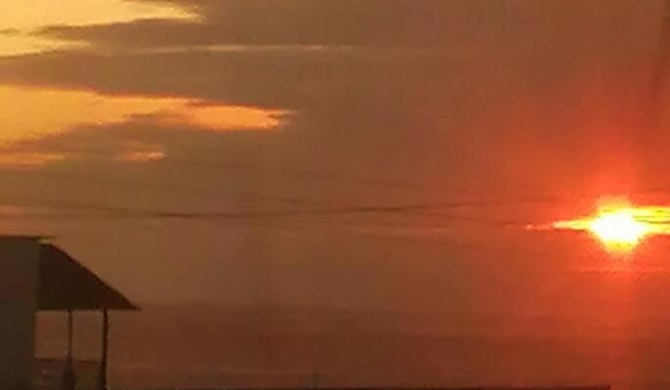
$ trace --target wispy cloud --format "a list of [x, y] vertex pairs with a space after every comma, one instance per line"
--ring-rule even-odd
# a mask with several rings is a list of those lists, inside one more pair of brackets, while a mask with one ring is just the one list
[[289, 113], [279, 110], [266, 110], [258, 108], [205, 104], [197, 100], [184, 98], [129, 96], [107, 96], [87, 91], [29, 89], [9, 87], [0, 87], [0, 126], [3, 130], [0, 134], [0, 145], [38, 139], [48, 136], [63, 133], [78, 127], [88, 126], [92, 127], [131, 121], [145, 121], [154, 125], [179, 126], [194, 130], [202, 130], [218, 132], [248, 130], [274, 130], [281, 124], [282, 116]]
[[32, 169], [62, 161], [66, 159], [66, 154], [53, 152], [36, 152], [28, 151], [24, 152], [16, 151], [0, 151], [0, 168], [9, 168]]
[[42, 51], [75, 47], [86, 46], [86, 42], [64, 42], [35, 33], [49, 26], [87, 26], [102, 25], [112, 23], [125, 23], [144, 19], [167, 20], [185, 20], [196, 21], [200, 16], [192, 12], [187, 7], [166, 3], [120, 0], [89, 0], [85, 1], [67, 0], [52, 1], [48, 0], [3, 0], [0, 4], [0, 25], [5, 26], [0, 36], [0, 56], [16, 55]]
[[148, 163], [162, 160], [167, 156], [163, 146], [157, 145], [153, 145], [135, 142], [128, 142], [123, 146], [123, 150], [116, 155], [115, 160], [120, 162], [135, 163]]

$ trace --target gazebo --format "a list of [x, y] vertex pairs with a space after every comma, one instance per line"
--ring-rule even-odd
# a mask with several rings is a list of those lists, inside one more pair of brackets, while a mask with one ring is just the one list
[[[17, 390], [37, 388], [75, 388], [73, 348], [73, 313], [78, 311], [99, 312], [102, 317], [100, 359], [98, 363], [96, 389], [107, 389], [107, 375], [109, 343], [109, 312], [119, 310], [138, 310], [138, 308], [119, 292], [82, 265], [60, 248], [39, 237], [11, 236], [0, 236], [0, 346], [0, 390]], [[68, 322], [67, 333], [68, 344], [67, 353], [55, 383], [41, 380], [39, 363], [35, 357], [35, 331], [36, 313], [42, 311], [67, 313]]]

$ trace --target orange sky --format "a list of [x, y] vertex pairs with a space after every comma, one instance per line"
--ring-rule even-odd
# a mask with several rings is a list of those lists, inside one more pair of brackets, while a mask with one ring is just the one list
[[[670, 327], [670, 241], [667, 234], [648, 234], [623, 263], [590, 234], [602, 195], [624, 196], [644, 212], [623, 219], [665, 226], [670, 195], [669, 131], [655, 132], [640, 123], [649, 97], [650, 68], [659, 52], [663, 0], [0, 0], [0, 227], [0, 233], [47, 236], [143, 307], [153, 303], [356, 308], [375, 313], [441, 312], [448, 323], [480, 317], [491, 329], [536, 330], [547, 319], [563, 341], [582, 334], [585, 327], [599, 335], [601, 323], [645, 341], [652, 330], [636, 321], [645, 318], [667, 331]], [[206, 356], [221, 327], [190, 322], [192, 336], [207, 338], [197, 356]], [[192, 357], [166, 336], [162, 341], [184, 359]], [[445, 362], [433, 355], [426, 367], [442, 373]], [[564, 229], [526, 229], [561, 221]], [[265, 350], [263, 355], [275, 362], [278, 355]], [[667, 361], [658, 380], [666, 380]]]
[[[109, 96], [89, 90], [68, 90], [0, 86], [0, 147], [6, 147], [19, 142], [53, 136], [87, 126], [122, 123], [139, 116], [153, 116], [158, 124], [186, 126], [209, 131], [220, 131], [254, 129], [272, 129], [280, 125], [279, 117], [286, 113], [278, 110], [264, 110], [238, 106], [214, 104], [202, 105], [196, 100], [177, 97], [168, 98], [143, 96]], [[47, 0], [11, 0], [0, 3], [0, 25], [4, 26], [6, 32], [0, 35], [0, 58], [66, 49], [86, 49], [86, 42], [67, 42], [35, 36], [41, 29], [56, 25], [79, 26], [104, 25], [111, 23], [126, 23], [144, 19], [155, 19], [197, 22], [201, 17], [185, 7], [138, 1], [112, 0], [95, 0], [87, 1], [67, 0], [55, 2]], [[0, 166], [29, 166], [42, 165], [61, 161], [66, 155], [33, 151], [26, 153], [9, 151], [0, 156]], [[145, 161], [138, 154], [129, 161]], [[30, 107], [30, 115], [26, 111], [26, 107]]]
[[[661, 1], [597, 0], [592, 2], [517, 0], [484, 1], [342, 0], [175, 0], [171, 1], [71, 0], [2, 0], [0, 4], [0, 98], [0, 201], [9, 205], [106, 204], [127, 208], [225, 214], [444, 203], [482, 199], [521, 199], [557, 196], [561, 201], [458, 211], [472, 221], [460, 221], [447, 209], [427, 213], [381, 213], [258, 220], [252, 218], [208, 224], [193, 221], [13, 219], [0, 221], [4, 230], [56, 235], [62, 244], [132, 296], [145, 300], [321, 303], [337, 305], [428, 307], [498, 307], [497, 298], [509, 305], [532, 307], [568, 299], [554, 296], [527, 301], [533, 282], [557, 283], [581, 265], [598, 266], [608, 262], [597, 243], [574, 232], [547, 234], [510, 227], [496, 220], [539, 224], [591, 215], [600, 194], [666, 185], [664, 162], [641, 174], [667, 141], [633, 147], [641, 130], [631, 122], [649, 82], [649, 66], [658, 41]], [[642, 263], [659, 261], [644, 251], [665, 245], [655, 238], [639, 250]], [[443, 280], [486, 279], [487, 283], [457, 284]], [[571, 196], [586, 193], [594, 199], [573, 201]], [[666, 205], [663, 193], [648, 204]], [[497, 267], [495, 275], [479, 271]]]
[[[171, 98], [132, 96], [107, 96], [87, 91], [44, 89], [9, 87], [0, 87], [0, 122], [5, 129], [0, 135], [0, 145], [6, 145], [15, 142], [37, 139], [63, 133], [78, 127], [119, 123], [130, 121], [135, 117], [148, 116], [157, 116], [157, 123], [176, 124], [213, 131], [257, 129], [270, 130], [280, 125], [279, 117], [286, 112], [222, 105], [203, 105], [196, 101], [183, 98]], [[30, 112], [25, 111], [30, 106]]]
[[[4, 129], [0, 134], [0, 147], [11, 148], [22, 142], [37, 141], [46, 137], [52, 137], [87, 127], [125, 123], [144, 117], [152, 118], [150, 122], [160, 126], [183, 126], [202, 131], [218, 132], [252, 130], [272, 130], [281, 125], [281, 116], [288, 113], [280, 110], [265, 110], [239, 106], [213, 105], [202, 105], [195, 101], [183, 98], [170, 98], [131, 96], [107, 96], [86, 91], [0, 87], [0, 127]], [[8, 150], [0, 155], [0, 166], [37, 166], [60, 162], [67, 158], [67, 154], [35, 151], [24, 153]], [[138, 162], [142, 162], [162, 159], [163, 155], [132, 150], [123, 152], [124, 160]], [[30, 106], [30, 112], [25, 111]]]

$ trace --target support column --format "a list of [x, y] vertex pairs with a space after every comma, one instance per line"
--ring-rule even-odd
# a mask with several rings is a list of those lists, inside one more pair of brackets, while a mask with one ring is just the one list
[[109, 314], [107, 309], [103, 309], [102, 314], [102, 329], [101, 352], [99, 372], [98, 382], [98, 386], [100, 390], [106, 390], [108, 387], [108, 367], [109, 345]]
[[67, 314], [67, 352], [65, 368], [63, 373], [62, 382], [62, 390], [72, 390], [76, 388], [77, 379], [74, 370], [74, 315], [72, 309], [68, 309]]
[[73, 336], [74, 338], [73, 331], [73, 326], [74, 328], [73, 319], [73, 312], [70, 308], [67, 312], [67, 349], [66, 362], [68, 369], [72, 369], [73, 365]]
[[38, 277], [41, 245], [38, 239], [9, 237], [0, 236], [0, 389], [25, 390], [32, 388], [35, 363], [34, 346], [35, 324], [35, 313], [37, 309]]

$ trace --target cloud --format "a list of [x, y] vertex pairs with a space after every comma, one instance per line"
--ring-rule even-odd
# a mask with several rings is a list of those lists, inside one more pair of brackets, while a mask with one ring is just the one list
[[89, 49], [7, 58], [0, 61], [0, 82], [10, 84], [89, 89], [105, 94], [185, 97], [258, 107], [302, 110], [321, 109], [328, 105], [356, 104], [375, 98], [390, 100], [398, 94], [407, 93], [440, 99], [449, 94], [450, 83], [466, 83], [452, 80], [467, 72], [474, 80], [476, 72], [497, 83], [506, 78], [513, 84], [526, 76], [525, 86], [559, 83], [568, 73], [587, 72], [608, 74], [636, 71], [642, 62], [649, 60], [649, 51], [657, 41], [657, 7], [653, 4], [624, 0], [581, 3], [522, 0], [497, 1], [479, 0], [464, 2], [451, 1], [359, 0], [218, 0], [164, 1], [171, 6], [188, 6], [199, 15], [197, 20], [144, 19], [127, 22], [77, 26], [67, 25], [52, 26], [41, 31], [44, 37], [61, 40], [62, 44], [85, 43]]
[[67, 158], [66, 153], [48, 152], [42, 152], [36, 151], [32, 152], [28, 151], [11, 151], [13, 150], [0, 149], [0, 168], [33, 169], [44, 167], [44, 166], [56, 163], [61, 162]]
[[159, 125], [194, 129], [215, 132], [249, 130], [276, 130], [282, 126], [285, 120], [290, 119], [291, 113], [285, 110], [270, 110], [241, 106], [229, 106], [212, 103], [205, 103], [183, 99], [176, 99], [173, 107], [142, 118]]
[[[198, 51], [106, 55], [87, 52], [48, 53], [0, 59], [0, 83], [38, 88], [83, 89], [107, 95], [178, 97], [229, 104], [276, 109], [303, 110], [326, 109], [340, 105], [370, 104], [372, 98], [407, 103], [418, 101], [426, 105], [440, 104], [442, 99], [453, 101], [456, 93], [474, 94], [476, 85], [517, 85], [520, 80], [527, 80], [526, 85], [543, 82], [549, 88], [557, 88], [570, 73], [590, 71], [585, 63], [583, 70], [573, 64], [583, 59], [544, 57], [542, 53], [525, 53], [516, 57], [505, 52], [467, 51], [451, 52], [410, 50], [280, 50], [212, 52]], [[599, 72], [616, 73], [630, 65], [625, 61], [614, 61], [600, 67]]]
[[278, 52], [262, 53], [249, 52], [235, 53], [176, 53], [108, 56], [81, 52], [67, 52], [33, 55], [0, 60], [0, 83], [45, 88], [81, 89], [92, 90], [102, 94], [155, 96], [160, 97], [170, 96], [227, 102], [231, 104], [284, 108], [298, 108], [309, 98], [305, 89], [311, 82], [322, 82], [331, 75], [339, 77], [329, 82], [338, 82], [342, 78], [335, 73], [345, 71], [347, 58], [339, 58], [335, 55], [319, 53], [298, 54]]
[[[644, 88], [643, 53], [655, 42], [649, 5], [632, 7], [632, 2], [618, 1], [596, 13], [598, 2], [570, 6], [535, 1], [487, 2], [427, 2], [414, 8], [410, 2], [390, 1], [385, 11], [381, 2], [326, 2], [320, 10], [313, 1], [239, 2], [225, 1], [199, 2], [204, 22], [139, 21], [121, 24], [70, 28], [71, 33], [86, 34], [92, 31], [111, 31], [107, 42], [91, 36], [76, 37], [94, 45], [92, 50], [43, 53], [0, 60], [0, 82], [24, 87], [86, 91], [106, 99], [135, 97], [150, 104], [150, 109], [124, 109], [119, 120], [131, 120], [138, 126], [180, 127], [183, 133], [157, 132], [156, 136], [190, 143], [201, 135], [186, 129], [188, 122], [201, 129], [209, 126], [192, 118], [182, 122], [160, 110], [166, 102], [180, 99], [223, 107], [227, 117], [231, 106], [254, 109], [254, 123], [274, 122], [285, 112], [299, 113], [280, 136], [288, 145], [281, 153], [269, 148], [264, 154], [275, 154], [297, 165], [323, 166], [332, 171], [361, 169], [361, 176], [397, 177], [421, 182], [436, 180], [447, 170], [451, 180], [480, 184], [482, 171], [500, 181], [540, 182], [553, 189], [584, 165], [595, 169], [594, 159], [612, 160], [608, 153], [596, 153], [623, 139], [623, 123], [635, 97]], [[630, 8], [627, 21], [637, 34], [621, 29], [616, 20]], [[231, 50], [206, 50], [196, 45], [228, 43]], [[226, 34], [227, 29], [249, 30], [248, 35]], [[282, 159], [252, 155], [272, 165]], [[396, 161], [376, 173], [378, 161]], [[614, 136], [602, 141], [602, 125]], [[333, 21], [322, 22], [320, 15], [334, 16]], [[190, 106], [178, 112], [191, 116]], [[379, 31], [367, 31], [368, 26], [381, 26]], [[523, 156], [538, 162], [531, 167]], [[106, 51], [107, 44], [122, 49]], [[85, 124], [78, 118], [75, 127]]]
[[174, 4], [161, 4], [157, 2], [149, 2], [117, 0], [89, 0], [85, 1], [71, 0], [52, 1], [48, 0], [5, 0], [0, 3], [0, 25], [5, 26], [3, 32], [0, 36], [0, 56], [18, 55], [27, 53], [86, 46], [86, 42], [59, 42], [46, 36], [39, 36], [35, 31], [54, 25], [71, 26], [82, 26], [103, 25], [113, 23], [131, 22], [139, 19], [152, 18], [160, 20], [198, 20], [198, 15], [190, 11], [187, 7]]
[[3, 36], [7, 37], [8, 36], [13, 36], [20, 35], [21, 33], [21, 31], [19, 29], [15, 28], [7, 28], [0, 30], [0, 35]]
[[146, 144], [138, 142], [126, 142], [122, 149], [115, 158], [117, 161], [133, 163], [148, 163], [160, 161], [166, 158], [166, 153], [164, 147], [161, 145]]
[[[0, 60], [0, 82], [22, 87], [83, 91], [104, 100], [136, 98], [150, 106], [143, 109], [124, 109], [121, 120], [132, 126], [166, 129], [149, 142], [163, 144], [167, 138], [189, 144], [200, 138], [187, 124], [206, 131], [210, 111], [230, 118], [236, 107], [244, 107], [258, 129], [265, 123], [281, 123], [285, 128], [280, 137], [287, 145], [240, 157], [242, 161], [255, 157], [270, 166], [292, 160], [294, 165], [322, 166], [329, 171], [362, 169], [356, 175], [424, 182], [448, 170], [455, 185], [482, 187], [484, 183], [518, 181], [552, 189], [572, 183], [576, 176], [588, 176], [584, 166], [596, 171], [627, 153], [601, 153], [608, 149], [619, 151], [627, 138], [624, 123], [644, 82], [641, 67], [630, 67], [630, 60], [592, 63], [581, 58], [545, 57], [542, 52], [515, 57], [504, 51], [451, 53], [437, 50], [284, 50], [146, 53], [109, 55], [91, 52], [46, 53]], [[73, 133], [90, 133], [115, 121], [98, 126], [94, 123], [86, 126], [78, 116]], [[169, 115], [164, 109], [176, 101], [186, 103], [177, 110], [187, 118]], [[380, 160], [397, 161], [378, 173], [375, 168]], [[603, 141], [602, 126], [607, 127], [609, 136]], [[194, 112], [203, 113], [199, 121], [191, 117]], [[265, 137], [249, 137], [262, 144]], [[539, 163], [528, 165], [522, 156]], [[167, 160], [173, 155], [171, 147], [167, 147]], [[487, 180], [480, 180], [481, 171], [488, 174]], [[212, 138], [198, 146], [213, 145]], [[166, 130], [180, 127], [181, 133]]]
[[[248, 130], [274, 130], [282, 124], [282, 116], [288, 113], [246, 107], [203, 104], [196, 100], [184, 98], [153, 98], [138, 96], [107, 96], [81, 90], [31, 89], [11, 87], [0, 87], [0, 126], [4, 129], [0, 134], [0, 145], [5, 145], [69, 131], [75, 128], [94, 125], [100, 126], [137, 120], [157, 125], [167, 125], [214, 132]], [[30, 107], [30, 113], [25, 109]]]
[[[655, 17], [660, 21], [659, 7], [651, 2], [642, 4], [633, 0], [599, 0], [581, 4], [559, 1], [538, 3], [532, 0], [509, 0], [505, 1], [471, 0], [467, 2], [446, 1], [380, 0], [205, 0], [177, 1], [167, 0], [165, 4], [192, 6], [201, 16], [200, 20], [142, 20], [91, 26], [54, 25], [42, 30], [41, 35], [55, 39], [90, 42], [94, 47], [103, 49], [137, 47], [149, 48], [179, 46], [223, 45], [313, 45], [331, 46], [452, 48], [465, 42], [470, 45], [486, 42], [507, 45], [514, 44], [544, 51], [544, 44], [552, 45], [552, 50], [565, 50], [559, 45], [566, 43], [579, 50], [594, 49], [594, 39], [612, 25], [621, 21], [620, 15], [626, 14], [625, 23], [638, 24]], [[632, 41], [631, 37], [619, 32], [622, 44]]]
[[184, 5], [162, 3], [155, 1], [101, 0], [88, 0], [84, 2], [77, 0], [59, 0], [55, 2], [48, 0], [7, 0], [0, 3], [0, 23], [4, 26], [16, 29], [31, 29], [53, 25], [83, 26], [90, 25], [101, 25], [118, 22], [129, 22], [148, 18], [174, 20], [198, 20], [198, 15], [193, 13]]

